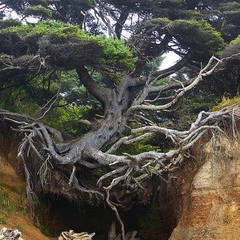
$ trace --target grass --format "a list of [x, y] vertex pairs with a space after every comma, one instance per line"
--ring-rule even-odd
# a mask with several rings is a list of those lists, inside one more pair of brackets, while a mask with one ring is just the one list
[[2, 211], [11, 212], [15, 211], [16, 210], [15, 206], [13, 202], [10, 198], [8, 194], [6, 192], [3, 186], [1, 184], [0, 187], [0, 207]]
[[6, 219], [2, 217], [0, 219], [0, 224], [6, 224]]
[[213, 110], [214, 111], [218, 111], [224, 108], [235, 104], [239, 102], [240, 102], [240, 96], [237, 96], [233, 98], [228, 98], [224, 96], [223, 95], [222, 100], [217, 106], [213, 107], [212, 111]]

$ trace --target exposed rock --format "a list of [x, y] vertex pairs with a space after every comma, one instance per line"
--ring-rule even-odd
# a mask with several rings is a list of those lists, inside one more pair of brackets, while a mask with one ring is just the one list
[[239, 212], [240, 214], [240, 141], [236, 139], [235, 140], [231, 140], [224, 136], [218, 139], [212, 139], [205, 147], [206, 160], [205, 162], [195, 175], [193, 180], [187, 192], [189, 193], [186, 200], [182, 202], [182, 211], [177, 226], [174, 230], [169, 240], [207, 239], [219, 239], [223, 240], [232, 239], [239, 239], [240, 233], [239, 225], [240, 221]]

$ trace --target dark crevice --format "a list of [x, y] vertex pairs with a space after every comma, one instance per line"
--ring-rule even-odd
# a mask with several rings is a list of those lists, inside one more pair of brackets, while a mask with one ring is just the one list
[[[96, 207], [90, 206], [80, 206], [63, 197], [50, 194], [45, 194], [40, 199], [41, 203], [37, 214], [41, 230], [46, 234], [57, 237], [62, 231], [67, 231], [72, 229], [76, 232], [88, 232], [90, 233], [95, 232], [94, 240], [107, 240], [111, 224], [115, 221], [117, 228], [117, 233], [120, 233], [120, 228], [113, 211], [104, 205]], [[174, 210], [175, 206], [170, 206], [172, 194], [162, 193], [155, 197], [150, 204], [142, 206], [136, 206], [131, 209], [132, 210], [124, 211], [119, 210], [119, 214], [124, 222], [126, 232], [136, 230], [138, 231], [138, 237], [142, 240], [166, 240], [170, 237], [171, 233], [176, 225], [176, 218]]]

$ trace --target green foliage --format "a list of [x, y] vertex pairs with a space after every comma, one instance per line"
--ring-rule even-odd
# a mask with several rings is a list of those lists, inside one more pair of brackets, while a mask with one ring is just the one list
[[201, 12], [194, 10], [190, 10], [186, 11], [184, 10], [179, 10], [178, 12], [177, 10], [177, 15], [178, 19], [182, 19], [201, 20], [205, 17], [204, 16]]
[[[134, 66], [136, 59], [132, 57], [132, 54], [129, 48], [125, 45], [123, 41], [119, 40], [108, 39], [103, 37], [89, 36], [86, 34], [77, 26], [68, 25], [58, 21], [48, 21], [44, 22], [40, 22], [34, 26], [30, 25], [26, 25], [11, 27], [4, 29], [0, 31], [0, 37], [10, 33], [13, 39], [14, 35], [20, 38], [25, 38], [28, 43], [36, 44], [42, 37], [48, 36], [50, 43], [55, 44], [51, 47], [55, 47], [55, 51], [57, 51], [57, 44], [61, 44], [59, 51], [63, 51], [64, 47], [68, 52], [69, 58], [73, 59], [73, 61], [69, 63], [69, 60], [64, 60], [65, 65], [72, 64], [72, 68], [78, 59], [80, 61], [82, 56], [79, 54], [85, 54], [91, 56], [90, 54], [95, 54], [95, 56], [92, 56], [91, 61], [97, 64], [102, 65], [113, 70], [132, 70]], [[59, 54], [59, 61], [61, 61], [61, 56]], [[66, 47], [62, 46], [67, 43]], [[1, 42], [4, 44], [4, 41]], [[82, 48], [84, 48], [84, 52]]]
[[21, 212], [23, 215], [27, 215], [29, 212], [28, 208], [26, 207], [22, 207]]
[[73, 136], [76, 136], [86, 131], [87, 130], [85, 125], [80, 124], [79, 121], [82, 117], [85, 112], [90, 110], [93, 108], [89, 105], [83, 106], [78, 106], [75, 104], [68, 104], [63, 100], [62, 99], [59, 103], [60, 107], [54, 108], [51, 112], [46, 118], [46, 121], [48, 125], [55, 128], [63, 131]]
[[[8, 89], [4, 91], [4, 94], [0, 95], [0, 108], [6, 109], [10, 111], [16, 112], [20, 112], [33, 117], [39, 118], [42, 114], [40, 108], [56, 94], [59, 88], [53, 80], [50, 85], [44, 85], [41, 78], [36, 77], [31, 83], [26, 83], [22, 82], [22, 84], [17, 85], [16, 89]], [[31, 101], [28, 100], [31, 99]]]
[[151, 57], [155, 57], [159, 56], [164, 52], [169, 51], [172, 47], [172, 51], [178, 54], [182, 57], [186, 55], [191, 55], [191, 60], [201, 62], [206, 62], [213, 54], [218, 55], [220, 51], [224, 48], [225, 44], [220, 32], [211, 26], [207, 21], [201, 20], [196, 20], [197, 18], [192, 18], [191, 16], [191, 20], [187, 19], [181, 19], [171, 20], [171, 21], [167, 18], [158, 18], [148, 21], [140, 26], [137, 32], [137, 39], [140, 41], [135, 41], [135, 43], [141, 51], [144, 51], [147, 56]]
[[202, 111], [210, 111], [213, 107], [215, 105], [219, 102], [219, 97], [211, 92], [203, 86], [190, 93], [186, 94], [186, 96], [182, 99], [181, 106], [180, 104], [177, 114], [176, 112], [177, 118], [177, 124], [173, 122], [173, 127], [176, 128], [176, 126], [180, 129], [189, 129], [189, 128], [193, 121], [195, 121], [196, 117], [197, 114]]
[[[227, 79], [228, 79], [228, 84], [231, 83], [237, 84], [236, 86], [232, 86], [232, 90], [237, 90], [239, 87], [239, 79], [240, 73], [239, 69], [240, 55], [240, 35], [238, 35], [235, 39], [231, 41], [229, 45], [227, 45], [225, 49], [222, 52], [222, 53], [221, 57], [226, 59], [227, 60], [225, 66], [225, 72], [223, 76], [220, 78]], [[233, 92], [228, 90], [229, 94], [230, 93]]]
[[129, 70], [133, 69], [135, 61], [138, 59], [134, 58], [133, 58], [132, 54], [129, 48], [125, 45], [124, 46], [124, 41], [120, 40], [106, 39], [108, 38], [98, 37], [90, 37], [95, 40], [96, 40], [103, 50], [103, 55], [101, 59], [101, 62], [106, 65], [110, 64], [113, 68], [117, 68]]
[[[75, 90], [79, 84], [79, 80], [77, 74], [75, 70], [71, 70], [73, 71], [61, 71], [57, 73], [59, 78], [60, 78], [61, 84], [61, 92], [70, 92], [71, 90]], [[79, 86], [80, 89], [83, 86]]]
[[177, 39], [184, 48], [194, 50], [195, 55], [193, 56], [203, 57], [207, 55], [209, 56], [216, 53], [224, 47], [224, 41], [222, 37], [221, 38], [221, 33], [214, 29], [207, 21], [185, 20], [176, 20], [170, 24], [168, 28], [168, 32]]
[[52, 12], [51, 10], [46, 8], [41, 5], [37, 5], [37, 6], [30, 7], [25, 10], [24, 12], [25, 16], [35, 16], [40, 17], [46, 19], [51, 17], [52, 16]]
[[240, 44], [240, 35], [238, 35], [238, 37], [231, 41], [230, 44], [235, 45]]
[[149, 138], [144, 139], [146, 140], [136, 142], [132, 144], [128, 145], [124, 145], [119, 148], [117, 152], [117, 154], [122, 155], [120, 154], [127, 153], [132, 155], [136, 155], [139, 154], [143, 152], [150, 151], [156, 151], [160, 148], [156, 146], [154, 146], [150, 144], [149, 143], [151, 139]]
[[184, 114], [182, 115], [188, 115], [188, 113], [192, 113], [190, 114], [197, 113], [197, 115], [200, 111], [205, 110], [207, 111], [211, 109], [215, 103], [216, 100], [217, 102], [216, 96], [214, 96], [214, 94], [207, 93], [200, 90], [194, 93], [190, 94], [183, 99], [184, 109]]
[[231, 2], [229, 1], [225, 3], [222, 3], [220, 6], [220, 10], [223, 11], [230, 11], [234, 9], [240, 8], [240, 3], [233, 1], [235, 2]]
[[[85, 1], [81, 1], [83, 2], [85, 2], [90, 6], [94, 4], [94, 0], [85, 0]], [[78, 1], [80, 2], [82, 2], [80, 1]]]
[[0, 224], [6, 224], [6, 219], [2, 217], [0, 217]]
[[90, 94], [89, 95], [84, 87], [80, 85], [75, 71], [69, 71], [65, 72], [56, 72], [58, 82], [53, 79], [49, 84], [43, 85], [41, 78], [36, 78], [32, 83], [18, 88], [19, 91], [6, 91], [5, 94], [0, 95], [0, 108], [15, 112], [19, 112], [37, 118], [41, 117], [43, 113], [40, 110], [45, 104], [50, 99], [57, 93], [60, 87], [61, 93], [59, 97], [59, 100], [54, 103], [53, 108], [46, 116], [45, 122], [51, 126], [63, 131], [73, 136], [75, 136], [86, 132], [90, 127], [78, 122], [81, 118], [90, 119], [94, 116], [94, 112], [98, 111], [99, 107], [98, 108], [99, 103]]
[[13, 202], [9, 197], [9, 196], [6, 192], [3, 186], [0, 185], [0, 209], [3, 211], [7, 212], [11, 212], [15, 211], [15, 207]]
[[218, 105], [213, 107], [212, 110], [214, 111], [218, 111], [226, 107], [228, 107], [240, 102], [240, 96], [235, 96], [237, 97], [229, 98], [224, 96], [223, 95], [222, 100]]
[[190, 19], [196, 17], [202, 17], [203, 16], [201, 12], [194, 10], [190, 10], [188, 11], [187, 11], [185, 16], [188, 16], [189, 18]]
[[[6, 8], [11, 9], [21, 16], [26, 17], [30, 15], [41, 19], [45, 18], [45, 19], [50, 17], [55, 20], [60, 20], [67, 22], [75, 23], [79, 24], [79, 20], [83, 20], [83, 15], [81, 11], [89, 10], [93, 5], [94, 0], [72, 0], [68, 1], [52, 0], [13, 0], [5, 2], [2, 5], [6, 5]], [[2, 9], [5, 7], [3, 6]]]
[[239, 25], [240, 23], [240, 9], [233, 9], [230, 11], [225, 11], [225, 17], [228, 22], [235, 25]]
[[152, 19], [149, 21], [139, 26], [139, 29], [137, 29], [137, 33], [140, 34], [140, 38], [141, 37], [146, 34], [148, 35], [152, 35], [153, 32], [157, 30], [157, 31], [161, 32], [161, 31], [165, 26], [171, 22], [172, 21], [165, 17], [160, 17], [162, 18], [156, 18]]
[[0, 32], [1, 33], [10, 33], [22, 36], [23, 37], [37, 36], [41, 36], [48, 35], [64, 39], [71, 37], [82, 39], [87, 38], [87, 35], [77, 26], [70, 26], [59, 21], [45, 21], [43, 22], [39, 22], [35, 25], [24, 25], [13, 27], [8, 28], [1, 31]]
[[161, 26], [165, 26], [167, 24], [171, 22], [168, 18], [164, 17], [165, 18], [157, 18], [152, 20], [153, 25], [155, 23], [156, 23]]
[[[146, 74], [147, 75], [151, 73], [151, 71], [156, 71], [160, 68], [159, 67], [164, 59], [164, 58], [162, 55], [157, 57], [153, 60], [152, 59], [147, 62], [143, 74]], [[162, 85], [165, 84], [167, 79], [158, 79], [160, 80], [156, 80], [156, 84], [158, 85]]]
[[2, 29], [11, 27], [16, 26], [21, 26], [22, 24], [19, 20], [13, 19], [6, 19], [2, 20], [1, 18], [0, 23], [0, 30]]

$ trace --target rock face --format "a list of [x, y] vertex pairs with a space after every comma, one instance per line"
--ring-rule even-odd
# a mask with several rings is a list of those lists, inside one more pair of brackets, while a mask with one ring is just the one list
[[182, 209], [177, 226], [171, 235], [170, 240], [215, 239], [221, 240], [234, 239], [240, 239], [240, 230], [239, 226], [240, 222], [240, 141], [237, 137], [233, 140], [228, 139], [226, 136], [221, 136], [217, 139], [211, 139], [204, 147], [204, 153], [206, 160], [195, 175], [190, 185], [186, 186], [182, 185]]

